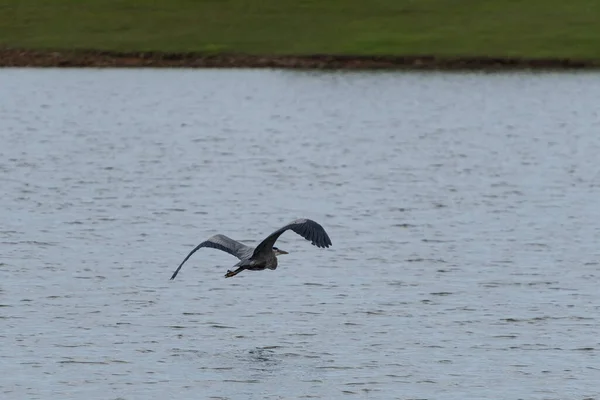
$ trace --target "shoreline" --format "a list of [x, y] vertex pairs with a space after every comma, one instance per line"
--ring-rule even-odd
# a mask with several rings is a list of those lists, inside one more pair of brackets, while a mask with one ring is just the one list
[[553, 58], [488, 57], [464, 56], [449, 57], [420, 55], [392, 56], [346, 55], [329, 55], [325, 54], [305, 55], [254, 55], [232, 54], [177, 53], [159, 52], [127, 52], [84, 50], [69, 51], [61, 50], [43, 50], [9, 49], [0, 49], [0, 67], [75, 68], [267, 68], [321, 70], [433, 70], [462, 71], [543, 70], [600, 70], [600, 60], [587, 59]]

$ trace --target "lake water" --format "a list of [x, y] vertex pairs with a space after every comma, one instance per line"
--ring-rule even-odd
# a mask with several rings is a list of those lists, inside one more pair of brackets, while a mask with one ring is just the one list
[[[354, 73], [249, 70], [65, 70], [1, 69], [0, 74], [0, 398], [5, 399], [487, 399], [600, 399], [600, 74]], [[211, 248], [196, 252], [173, 282], [168, 279], [190, 249], [217, 232], [254, 245], [275, 229], [300, 216], [315, 219], [327, 229], [334, 247], [320, 250], [290, 231], [282, 236], [277, 246], [290, 252], [275, 271], [246, 272], [227, 280], [222, 275], [238, 260]]]

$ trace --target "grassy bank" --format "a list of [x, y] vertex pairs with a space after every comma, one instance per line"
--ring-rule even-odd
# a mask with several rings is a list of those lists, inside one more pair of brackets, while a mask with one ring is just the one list
[[5, 0], [0, 3], [0, 46], [25, 49], [92, 49], [96, 50], [229, 53], [282, 55], [291, 54], [413, 55], [551, 58], [600, 59], [600, 0], [422, 0], [196, 0]]

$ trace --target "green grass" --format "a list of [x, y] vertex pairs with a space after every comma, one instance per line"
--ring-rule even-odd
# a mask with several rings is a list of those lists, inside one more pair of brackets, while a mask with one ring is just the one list
[[600, 0], [297, 0], [0, 0], [0, 46], [30, 49], [84, 49], [126, 51], [144, 51], [270, 54], [313, 54], [320, 53], [366, 55], [507, 56], [600, 59]]

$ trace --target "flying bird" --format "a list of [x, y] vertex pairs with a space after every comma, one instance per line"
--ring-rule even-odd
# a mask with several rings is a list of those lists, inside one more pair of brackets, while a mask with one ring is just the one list
[[297, 219], [272, 233], [266, 238], [255, 248], [243, 244], [224, 235], [220, 234], [215, 235], [204, 241], [194, 248], [185, 258], [170, 278], [172, 280], [176, 277], [185, 262], [199, 249], [205, 247], [212, 248], [224, 251], [237, 257], [240, 261], [233, 266], [234, 270], [228, 270], [224, 277], [227, 278], [235, 276], [244, 270], [258, 271], [268, 269], [275, 270], [278, 265], [277, 256], [289, 253], [274, 246], [275, 243], [284, 232], [291, 230], [309, 241], [314, 245], [320, 248], [327, 248], [333, 244], [328, 235], [322, 226], [313, 220], [307, 219]]

